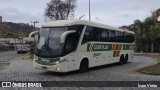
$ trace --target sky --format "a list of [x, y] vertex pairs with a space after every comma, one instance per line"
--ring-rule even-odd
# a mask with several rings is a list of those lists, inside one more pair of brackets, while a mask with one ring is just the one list
[[[125, 25], [129, 25], [133, 23], [135, 21], [134, 20], [138, 19], [143, 21], [146, 17], [151, 16], [151, 12], [159, 8], [160, 8], [160, 0], [90, 0], [91, 2], [91, 21], [97, 22], [113, 26], [118, 27]], [[47, 7], [47, 3], [48, 3], [52, 0], [0, 0], [0, 16], [4, 17], [3, 18], [3, 21], [20, 23], [28, 23], [32, 24], [31, 21], [39, 21], [39, 23], [35, 25], [38, 27], [41, 27], [45, 22], [44, 12]], [[77, 8], [75, 12], [75, 19], [77, 19], [82, 16], [85, 15], [82, 19], [88, 20], [89, 14], [88, 10], [89, 11], [88, 7], [89, 0], [77, 0]]]

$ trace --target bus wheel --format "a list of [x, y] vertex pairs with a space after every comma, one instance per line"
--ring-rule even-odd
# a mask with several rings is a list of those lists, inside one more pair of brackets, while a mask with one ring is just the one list
[[123, 63], [125, 62], [124, 55], [121, 55], [119, 62], [119, 65], [125, 64]]
[[89, 60], [85, 59], [81, 61], [79, 72], [82, 73], [86, 72], [88, 68], [88, 61]]
[[127, 63], [128, 59], [128, 54], [126, 54], [125, 57], [125, 62], [123, 63]]

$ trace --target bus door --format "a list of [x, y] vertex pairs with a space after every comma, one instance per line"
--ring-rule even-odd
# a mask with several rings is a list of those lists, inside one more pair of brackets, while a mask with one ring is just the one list
[[75, 52], [77, 47], [78, 41], [77, 43], [78, 39], [77, 41], [76, 37], [74, 33], [70, 34], [66, 37], [65, 49], [65, 52], [68, 53], [69, 67], [73, 69], [76, 67], [77, 53]]

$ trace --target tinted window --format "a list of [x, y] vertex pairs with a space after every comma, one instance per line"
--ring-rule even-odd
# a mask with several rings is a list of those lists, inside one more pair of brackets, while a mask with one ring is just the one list
[[77, 46], [78, 46], [78, 44], [82, 31], [84, 27], [84, 25], [73, 25], [75, 26], [71, 26], [70, 25], [69, 30], [76, 30], [76, 33], [71, 34], [66, 37], [65, 48], [65, 52], [68, 53], [72, 52], [72, 51], [76, 50]]
[[124, 32], [112, 30], [99, 28], [95, 27], [92, 27], [88, 26], [84, 34], [83, 41], [82, 39], [82, 44], [93, 41], [100, 42], [116, 42], [129, 43], [133, 43], [135, 38], [134, 34]]

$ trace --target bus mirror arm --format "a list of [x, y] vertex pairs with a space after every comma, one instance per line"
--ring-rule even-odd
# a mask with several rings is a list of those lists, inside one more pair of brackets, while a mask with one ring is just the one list
[[77, 31], [75, 30], [72, 30], [64, 32], [61, 36], [60, 43], [63, 44], [64, 44], [66, 36], [72, 33], [75, 33]]

